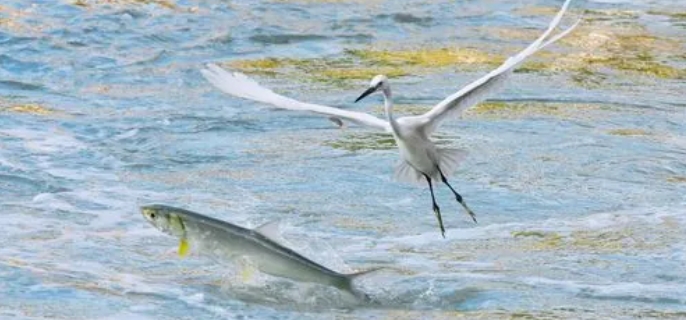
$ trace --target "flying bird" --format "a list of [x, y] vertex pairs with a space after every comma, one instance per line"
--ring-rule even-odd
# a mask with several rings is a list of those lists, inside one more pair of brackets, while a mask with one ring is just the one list
[[551, 33], [556, 29], [569, 5], [570, 0], [566, 0], [560, 10], [540, 37], [519, 53], [510, 57], [500, 66], [441, 101], [426, 113], [415, 116], [395, 117], [392, 112], [393, 106], [391, 88], [388, 78], [383, 75], [377, 75], [372, 79], [368, 88], [354, 101], [356, 102], [376, 92], [381, 92], [384, 101], [386, 121], [369, 114], [303, 102], [277, 94], [241, 73], [235, 72], [231, 73], [213, 64], [208, 64], [206, 69], [201, 70], [202, 75], [212, 84], [227, 94], [272, 105], [283, 109], [312, 112], [326, 116], [332, 119], [344, 120], [386, 131], [392, 134], [400, 152], [401, 161], [394, 170], [394, 179], [417, 184], [427, 182], [431, 194], [432, 208], [438, 221], [442, 236], [445, 237], [445, 229], [443, 225], [440, 209], [435, 199], [433, 188], [433, 181], [441, 181], [448, 187], [469, 216], [476, 222], [476, 215], [467, 205], [463, 198], [450, 184], [447, 178], [454, 172], [459, 164], [468, 154], [463, 150], [438, 147], [429, 137], [437, 129], [444, 120], [460, 115], [463, 111], [485, 100], [486, 96], [501, 87], [516, 67], [532, 55], [569, 34], [580, 23], [580, 19], [567, 29], [550, 38]]

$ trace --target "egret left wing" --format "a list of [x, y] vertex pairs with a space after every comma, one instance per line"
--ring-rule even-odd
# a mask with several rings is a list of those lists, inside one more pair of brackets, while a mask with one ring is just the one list
[[231, 73], [214, 64], [207, 64], [206, 69], [200, 69], [201, 73], [209, 82], [222, 91], [228, 94], [238, 97], [272, 105], [278, 108], [290, 110], [309, 112], [327, 116], [333, 121], [338, 124], [342, 124], [341, 120], [345, 120], [372, 127], [386, 131], [390, 131], [390, 127], [387, 121], [381, 119], [369, 114], [299, 101], [276, 93], [269, 89], [262, 86], [252, 79], [241, 73], [235, 72]]
[[562, 7], [550, 24], [547, 30], [535, 41], [516, 55], [508, 58], [504, 63], [484, 76], [468, 85], [452, 95], [446, 98], [429, 111], [417, 117], [418, 122], [424, 125], [425, 132], [430, 133], [434, 131], [444, 119], [446, 119], [453, 115], [459, 114], [468, 108], [482, 102], [488, 94], [498, 89], [505, 81], [516, 67], [522, 63], [525, 59], [534, 54], [548, 45], [553, 43], [570, 33], [578, 24], [580, 20], [576, 21], [573, 25], [559, 34], [545, 42], [543, 42], [558, 25], [569, 4], [570, 0], [566, 0]]

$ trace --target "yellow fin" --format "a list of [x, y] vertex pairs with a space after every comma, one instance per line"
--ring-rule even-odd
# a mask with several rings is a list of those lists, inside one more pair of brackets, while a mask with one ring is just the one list
[[185, 257], [188, 253], [190, 248], [189, 245], [188, 241], [184, 238], [183, 237], [180, 241], [179, 246], [178, 253], [180, 257]]

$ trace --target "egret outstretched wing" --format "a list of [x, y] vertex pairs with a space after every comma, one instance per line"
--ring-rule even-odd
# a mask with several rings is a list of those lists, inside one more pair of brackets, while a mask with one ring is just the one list
[[282, 109], [311, 112], [342, 119], [387, 131], [391, 131], [388, 122], [369, 114], [320, 105], [307, 103], [280, 95], [265, 87], [243, 74], [237, 72], [231, 73], [214, 64], [208, 64], [206, 69], [201, 70], [202, 75], [211, 83], [216, 87], [226, 93], [234, 96], [269, 104]]
[[566, 0], [562, 7], [550, 24], [547, 30], [535, 41], [516, 55], [509, 58], [500, 66], [479, 79], [471, 83], [452, 95], [446, 98], [425, 114], [416, 117], [417, 123], [422, 123], [427, 134], [433, 132], [440, 124], [444, 120], [453, 115], [458, 115], [466, 109], [483, 101], [488, 94], [498, 89], [505, 81], [516, 67], [520, 64], [527, 58], [540, 50], [565, 36], [573, 30], [581, 20], [579, 20], [570, 27], [544, 43], [543, 42], [558, 25], [569, 4], [570, 0]]

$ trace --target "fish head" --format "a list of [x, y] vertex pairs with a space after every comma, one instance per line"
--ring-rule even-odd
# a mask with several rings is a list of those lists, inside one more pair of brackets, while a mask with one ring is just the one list
[[147, 221], [159, 230], [167, 234], [178, 237], [185, 238], [186, 234], [185, 226], [180, 215], [175, 212], [174, 208], [161, 205], [147, 205], [141, 207], [141, 212]]

